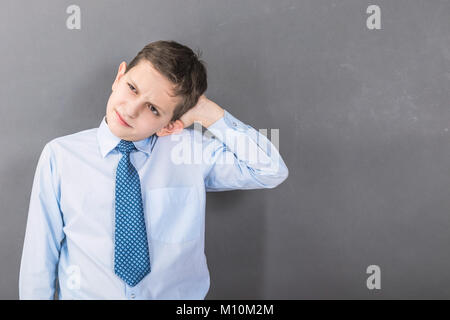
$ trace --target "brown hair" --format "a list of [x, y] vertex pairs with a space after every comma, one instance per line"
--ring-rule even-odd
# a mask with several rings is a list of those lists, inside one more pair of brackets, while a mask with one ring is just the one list
[[173, 97], [179, 96], [182, 98], [180, 103], [175, 108], [171, 121], [177, 120], [185, 113], [196, 105], [200, 96], [207, 90], [207, 77], [206, 64], [203, 60], [199, 60], [201, 52], [195, 53], [188, 47], [173, 41], [164, 41], [160, 40], [147, 44], [127, 66], [125, 73], [135, 66], [143, 59], [150, 61], [153, 67], [157, 70], [175, 85]]

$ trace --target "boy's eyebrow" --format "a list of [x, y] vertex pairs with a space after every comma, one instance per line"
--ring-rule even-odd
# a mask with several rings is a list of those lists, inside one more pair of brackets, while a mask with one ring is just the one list
[[[151, 104], [155, 107], [161, 112], [164, 114], [166, 114], [165, 110], [158, 106], [152, 102], [150, 101], [146, 101]], [[129, 79], [130, 81], [138, 92], [140, 91], [136, 84], [130, 76]]]

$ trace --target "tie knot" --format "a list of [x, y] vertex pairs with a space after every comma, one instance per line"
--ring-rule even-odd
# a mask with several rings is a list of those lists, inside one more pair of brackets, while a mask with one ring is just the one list
[[131, 152], [132, 151], [136, 149], [132, 141], [121, 140], [117, 146], [116, 149], [118, 149], [122, 154], [126, 154]]

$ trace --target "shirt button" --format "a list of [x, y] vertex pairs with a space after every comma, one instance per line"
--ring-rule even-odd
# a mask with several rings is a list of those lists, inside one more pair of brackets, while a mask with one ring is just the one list
[[132, 299], [135, 299], [135, 294], [133, 293], [130, 295]]

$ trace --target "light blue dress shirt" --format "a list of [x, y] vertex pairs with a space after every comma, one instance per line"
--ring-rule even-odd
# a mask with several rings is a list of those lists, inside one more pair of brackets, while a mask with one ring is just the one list
[[131, 153], [130, 158], [140, 177], [145, 220], [148, 235], [151, 271], [140, 283], [133, 287], [126, 285], [114, 272], [115, 171], [122, 155], [115, 148], [121, 139], [111, 133], [104, 116], [99, 127], [56, 138], [46, 144], [39, 158], [33, 182], [20, 269], [19, 284], [20, 299], [53, 299], [56, 290], [59, 299], [204, 299], [209, 289], [210, 279], [204, 250], [205, 208], [205, 192], [243, 189], [274, 188], [287, 178], [288, 170], [277, 149], [262, 133], [243, 123], [225, 110], [224, 116], [211, 125], [205, 133], [197, 127], [184, 129], [180, 133], [159, 137], [155, 134], [148, 138], [134, 142], [137, 151]]

